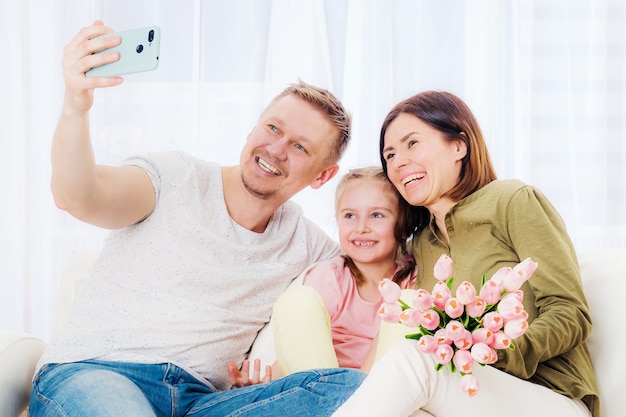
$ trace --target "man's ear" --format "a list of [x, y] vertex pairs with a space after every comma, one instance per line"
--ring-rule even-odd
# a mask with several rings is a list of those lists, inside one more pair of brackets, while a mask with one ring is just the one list
[[325, 169], [319, 173], [319, 175], [308, 185], [314, 189], [318, 189], [327, 182], [331, 180], [339, 171], [339, 166], [336, 164], [334, 164], [329, 166]]

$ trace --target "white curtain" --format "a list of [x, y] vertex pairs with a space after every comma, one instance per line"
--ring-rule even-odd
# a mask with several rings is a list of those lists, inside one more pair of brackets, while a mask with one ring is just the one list
[[[333, 90], [354, 114], [353, 140], [342, 162], [342, 169], [378, 163], [377, 145], [380, 122], [394, 103], [424, 89], [445, 89], [462, 97], [473, 109], [483, 129], [500, 178], [520, 178], [542, 189], [563, 215], [578, 251], [626, 246], [626, 10], [623, 0], [235, 0], [141, 1], [113, 0], [27, 0], [0, 3], [0, 29], [3, 57], [0, 67], [0, 195], [0, 327], [33, 333], [47, 340], [51, 332], [57, 286], [71, 250], [99, 250], [107, 231], [80, 223], [54, 206], [49, 189], [49, 147], [62, 100], [63, 86], [60, 62], [63, 47], [80, 28], [99, 18], [118, 30], [157, 24], [162, 31], [160, 68], [153, 72], [126, 76], [124, 86], [97, 92], [92, 115], [92, 140], [100, 163], [116, 164], [132, 153], [178, 148], [209, 160], [235, 165], [246, 136], [266, 102], [289, 83], [301, 79]], [[332, 208], [335, 181], [317, 191], [306, 190], [296, 197], [309, 217], [335, 236]]]

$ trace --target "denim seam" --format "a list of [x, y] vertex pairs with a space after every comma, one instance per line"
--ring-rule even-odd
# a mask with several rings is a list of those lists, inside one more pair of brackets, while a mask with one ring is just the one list
[[[264, 405], [268, 403], [295, 393], [298, 391], [304, 389], [301, 387], [295, 387], [285, 391], [280, 392], [273, 396], [260, 401], [256, 401], [244, 407], [239, 409], [234, 413], [229, 414], [222, 417], [235, 417], [260, 406]], [[213, 407], [218, 404], [229, 400], [234, 397], [230, 397], [224, 399], [205, 404], [205, 405], [197, 409], [192, 410], [185, 416], [190, 416], [195, 415], [205, 410]], [[242, 393], [242, 395], [246, 395], [246, 393]]]

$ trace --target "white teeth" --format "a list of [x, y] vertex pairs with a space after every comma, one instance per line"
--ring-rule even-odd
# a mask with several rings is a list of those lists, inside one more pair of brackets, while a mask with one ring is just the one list
[[417, 180], [424, 178], [425, 174], [426, 173], [419, 173], [417, 174], [413, 174], [409, 176], [404, 178], [402, 182], [404, 186], [411, 182]]
[[267, 162], [260, 158], [258, 160], [258, 165], [266, 171], [271, 173], [275, 175], [279, 175], [282, 173], [277, 169], [271, 165]]
[[370, 246], [374, 245], [375, 242], [369, 241], [366, 242], [362, 241], [355, 241], [353, 242], [355, 246]]

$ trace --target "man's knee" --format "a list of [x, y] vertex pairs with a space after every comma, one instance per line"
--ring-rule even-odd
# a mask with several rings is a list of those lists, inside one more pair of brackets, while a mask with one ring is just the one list
[[151, 405], [137, 385], [124, 376], [111, 370], [90, 367], [80, 364], [71, 364], [54, 365], [48, 370], [46, 365], [35, 377], [30, 402], [30, 416], [77, 416], [88, 415], [96, 417], [102, 415], [113, 415], [117, 412], [126, 416], [149, 416], [154, 415]]

